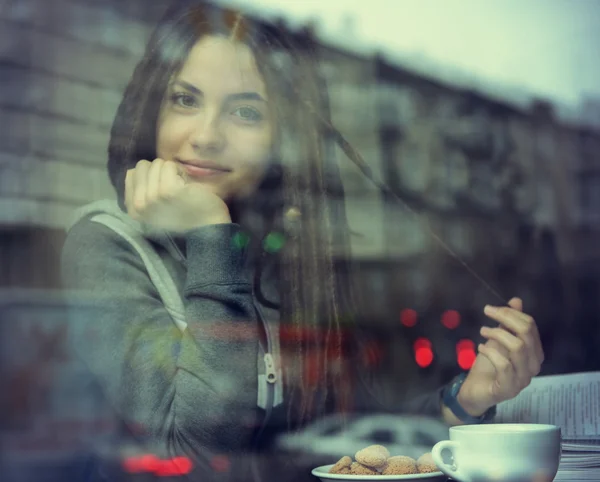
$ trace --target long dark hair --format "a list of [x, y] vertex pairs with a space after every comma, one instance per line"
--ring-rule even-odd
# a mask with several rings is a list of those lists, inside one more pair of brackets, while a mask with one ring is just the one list
[[[344, 371], [344, 355], [342, 347], [343, 325], [351, 322], [354, 311], [350, 286], [348, 233], [341, 180], [333, 155], [333, 145], [338, 139], [330, 120], [326, 91], [315, 66], [315, 54], [308, 38], [300, 42], [280, 29], [258, 23], [228, 9], [216, 8], [189, 0], [179, 1], [170, 8], [153, 33], [126, 89], [111, 130], [108, 163], [109, 176], [124, 210], [124, 174], [141, 159], [154, 160], [156, 150], [156, 121], [169, 81], [182, 67], [191, 49], [200, 38], [206, 35], [220, 35], [243, 43], [252, 49], [259, 69], [267, 86], [277, 129], [270, 168], [257, 192], [264, 192], [262, 210], [268, 229], [286, 230], [285, 213], [294, 207], [294, 233], [278, 255], [281, 298], [280, 308], [282, 324], [291, 324], [298, 336], [294, 341], [293, 361], [285, 367], [287, 396], [294, 414], [289, 417], [300, 424], [323, 410], [330, 401], [326, 395], [333, 393], [338, 409], [344, 410], [351, 394]], [[309, 383], [302, 375], [309, 352], [316, 363], [316, 378]], [[322, 336], [300, 336], [308, 329]]]

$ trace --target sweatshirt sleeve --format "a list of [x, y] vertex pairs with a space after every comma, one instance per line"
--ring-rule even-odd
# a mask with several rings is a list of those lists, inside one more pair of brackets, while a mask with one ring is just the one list
[[[240, 230], [238, 225], [226, 224], [202, 227], [187, 233], [188, 266], [184, 292], [187, 328], [182, 335], [165, 309], [140, 257], [126, 241], [106, 227], [84, 219], [73, 227], [66, 240], [62, 255], [62, 276], [70, 295], [70, 334], [81, 358], [102, 388], [107, 399], [122, 421], [140, 428], [152, 441], [170, 454], [188, 455], [207, 468], [212, 454], [235, 453], [248, 443], [256, 415], [258, 327], [252, 299], [251, 282], [243, 270], [244, 252], [233, 247], [231, 237]], [[77, 310], [77, 296], [85, 294], [91, 301], [92, 311]]]

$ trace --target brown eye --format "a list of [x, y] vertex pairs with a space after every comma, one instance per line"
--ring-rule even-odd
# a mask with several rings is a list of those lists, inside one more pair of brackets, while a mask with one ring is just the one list
[[196, 107], [198, 104], [194, 96], [186, 93], [175, 93], [171, 96], [171, 100], [173, 104], [179, 106], [187, 108]]

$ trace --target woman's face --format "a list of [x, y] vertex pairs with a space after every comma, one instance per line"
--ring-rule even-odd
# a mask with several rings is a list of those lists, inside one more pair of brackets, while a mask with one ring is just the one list
[[177, 162], [187, 173], [189, 181], [201, 183], [209, 187], [224, 200], [248, 195], [254, 190], [264, 175], [271, 150], [273, 137], [273, 126], [265, 84], [257, 68], [253, 54], [246, 45], [215, 36], [206, 36], [196, 43], [179, 73], [172, 78], [162, 104], [157, 125], [157, 157]]

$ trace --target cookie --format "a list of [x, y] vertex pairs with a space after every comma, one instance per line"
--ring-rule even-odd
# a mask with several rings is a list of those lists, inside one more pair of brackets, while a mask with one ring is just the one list
[[355, 454], [355, 460], [361, 464], [368, 467], [375, 469], [379, 469], [385, 466], [387, 460], [390, 454], [387, 448], [381, 445], [371, 445], [359, 451]]
[[377, 475], [378, 473], [377, 471], [369, 467], [363, 465], [358, 462], [353, 462], [350, 468], [350, 473], [354, 475]]
[[[329, 473], [350, 473], [350, 468], [352, 464], [352, 459], [348, 456], [344, 456], [330, 469]], [[348, 470], [346, 471], [348, 472], [343, 472], [344, 469]]]
[[387, 459], [387, 463], [385, 467], [382, 472], [382, 475], [401, 475], [416, 474], [418, 473], [417, 464], [414, 458], [403, 456], [394, 456]]
[[428, 473], [435, 472], [439, 471], [433, 460], [431, 452], [422, 455], [417, 461], [417, 466], [419, 473]]

